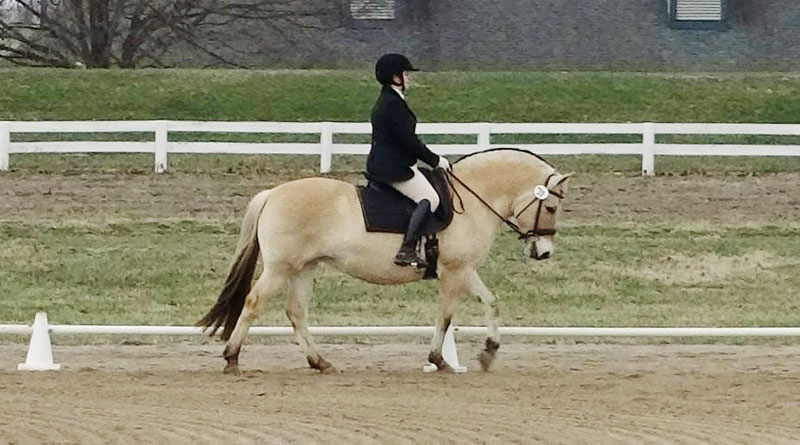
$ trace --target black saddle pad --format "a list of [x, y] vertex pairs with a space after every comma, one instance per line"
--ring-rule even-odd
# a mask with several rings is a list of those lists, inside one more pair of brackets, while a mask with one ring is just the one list
[[[357, 188], [367, 231], [376, 232], [405, 233], [411, 215], [417, 204], [387, 185], [371, 181], [367, 186], [358, 186]], [[446, 228], [452, 220], [453, 216], [452, 198], [444, 171], [440, 169], [434, 170], [420, 168], [420, 170], [434, 187], [440, 198], [440, 204], [433, 217], [429, 218], [423, 232], [424, 236], [434, 234]]]

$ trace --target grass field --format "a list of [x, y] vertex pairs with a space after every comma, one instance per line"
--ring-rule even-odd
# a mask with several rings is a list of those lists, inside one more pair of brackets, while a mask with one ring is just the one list
[[[628, 228], [593, 226], [565, 228], [559, 238], [557, 257], [540, 264], [525, 260], [515, 238], [503, 234], [481, 272], [487, 283], [503, 300], [505, 323], [514, 325], [641, 326], [763, 326], [790, 326], [798, 324], [798, 266], [799, 230], [782, 228]], [[184, 221], [165, 221], [145, 223], [113, 223], [100, 227], [85, 225], [3, 227], [3, 295], [12, 295], [0, 307], [4, 322], [27, 322], [37, 310], [46, 310], [54, 322], [116, 324], [185, 324], [194, 322], [209, 308], [225, 276], [236, 231], [233, 225]], [[435, 288], [432, 283], [387, 287], [368, 286], [324, 267], [318, 275], [312, 318], [315, 324], [426, 324], [431, 322]], [[458, 314], [460, 324], [481, 324], [482, 308], [470, 299]], [[274, 300], [262, 320], [270, 324], [286, 324], [281, 300]]]
[[[423, 72], [417, 74], [409, 98], [417, 115], [424, 122], [746, 122], [800, 123], [800, 105], [796, 99], [800, 76], [796, 73], [712, 73], [706, 74], [555, 72]], [[154, 70], [118, 70], [0, 69], [0, 120], [77, 120], [158, 119], [312, 121], [367, 121], [371, 107], [377, 95], [377, 85], [369, 71]]]
[[[554, 258], [540, 263], [524, 259], [520, 242], [504, 232], [480, 272], [489, 287], [503, 299], [503, 322], [508, 325], [596, 326], [799, 326], [800, 210], [800, 159], [658, 158], [656, 178], [640, 178], [637, 157], [577, 156], [549, 158], [562, 171], [578, 171], [565, 204]], [[318, 158], [297, 156], [170, 156], [170, 173], [153, 175], [151, 155], [12, 155], [12, 171], [0, 174], [0, 323], [30, 322], [36, 310], [46, 310], [52, 323], [192, 324], [211, 306], [227, 272], [245, 203], [255, 192], [293, 178], [317, 175]], [[421, 73], [412, 98], [414, 109], [425, 121], [702, 122], [798, 122], [800, 108], [794, 96], [800, 77], [793, 74], [712, 74], [704, 75], [600, 73]], [[377, 91], [368, 73], [343, 72], [3, 70], [0, 79], [0, 119], [169, 119], [347, 121], [364, 121]], [[435, 307], [433, 282], [384, 287], [367, 285], [325, 267], [319, 271], [311, 314], [313, 324], [431, 324]], [[336, 156], [332, 177], [358, 183], [364, 157]], [[470, 298], [457, 311], [458, 324], [483, 324], [482, 308]], [[261, 323], [286, 325], [281, 299], [269, 303]]]

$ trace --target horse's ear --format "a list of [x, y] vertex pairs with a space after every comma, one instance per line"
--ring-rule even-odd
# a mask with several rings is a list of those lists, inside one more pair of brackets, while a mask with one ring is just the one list
[[569, 172], [571, 173], [563, 174], [559, 174], [555, 176], [555, 186], [557, 186], [563, 183], [571, 177], [574, 173], [575, 172]]

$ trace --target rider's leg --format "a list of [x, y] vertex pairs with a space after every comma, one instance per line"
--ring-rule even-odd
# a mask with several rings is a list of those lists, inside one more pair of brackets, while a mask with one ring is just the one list
[[393, 188], [405, 196], [417, 203], [423, 200], [428, 200], [430, 204], [430, 213], [436, 212], [440, 202], [438, 194], [422, 173], [418, 169], [415, 165], [410, 168], [414, 172], [414, 176], [408, 180], [390, 184]]
[[422, 230], [428, 218], [431, 214], [430, 210], [431, 206], [428, 200], [424, 199], [418, 203], [412, 215], [400, 248], [395, 258], [394, 263], [401, 266], [411, 266], [419, 268], [423, 268], [427, 267], [427, 263], [417, 255], [417, 245], [422, 234]]
[[394, 188], [418, 204], [412, 215], [400, 249], [395, 258], [395, 264], [403, 266], [414, 266], [420, 268], [424, 268], [428, 265], [417, 255], [416, 246], [422, 234], [422, 230], [428, 218], [439, 207], [439, 197], [435, 190], [423, 175], [413, 166], [414, 175], [410, 180], [392, 184]]

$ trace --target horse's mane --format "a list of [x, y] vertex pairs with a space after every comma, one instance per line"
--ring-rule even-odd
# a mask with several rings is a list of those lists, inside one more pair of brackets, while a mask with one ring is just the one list
[[463, 156], [457, 160], [453, 162], [454, 164], [462, 161], [473, 156], [492, 152], [499, 151], [510, 151], [524, 153], [532, 156], [538, 159], [542, 162], [551, 167], [555, 169], [555, 167], [546, 160], [540, 156], [536, 154], [529, 151], [510, 147], [502, 147], [498, 148], [494, 148], [468, 154]]

